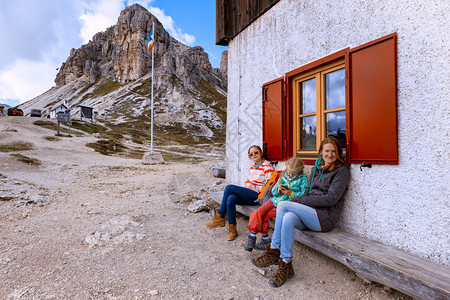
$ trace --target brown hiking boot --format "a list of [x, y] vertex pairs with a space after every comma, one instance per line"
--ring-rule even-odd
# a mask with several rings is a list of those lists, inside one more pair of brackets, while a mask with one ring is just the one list
[[236, 226], [236, 224], [229, 224], [229, 231], [227, 235], [227, 240], [230, 241], [234, 240], [237, 236], [238, 234]]
[[280, 254], [280, 250], [278, 249], [271, 249], [269, 244], [268, 246], [267, 244], [265, 251], [262, 255], [255, 259], [251, 259], [252, 264], [258, 267], [264, 267], [269, 266], [273, 264], [277, 264], [279, 259]]
[[274, 287], [278, 287], [284, 284], [287, 279], [291, 277], [295, 274], [292, 264], [292, 261], [288, 263], [286, 263], [281, 259], [280, 258], [278, 265], [278, 269], [276, 273], [272, 275], [269, 281], [269, 284]]
[[223, 227], [225, 226], [225, 218], [219, 214], [217, 212], [214, 217], [210, 222], [206, 223], [206, 226], [210, 228]]

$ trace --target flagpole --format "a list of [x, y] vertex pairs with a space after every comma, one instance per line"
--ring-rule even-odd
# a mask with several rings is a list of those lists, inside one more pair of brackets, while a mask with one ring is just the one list
[[147, 152], [143, 155], [142, 164], [155, 164], [164, 163], [164, 160], [161, 154], [153, 151], [153, 126], [154, 104], [154, 50], [155, 43], [154, 34], [154, 22], [152, 22], [152, 26], [151, 30], [148, 34], [148, 42], [147, 49], [149, 53], [151, 50], [152, 61], [151, 66], [152, 70], [151, 77], [151, 124], [150, 128], [151, 132], [151, 151]]
[[[156, 47], [152, 47], [152, 73], [151, 92], [151, 153], [153, 153], [153, 111], [154, 107], [153, 92], [154, 73], [154, 48]], [[154, 36], [154, 22], [152, 22], [152, 32]]]

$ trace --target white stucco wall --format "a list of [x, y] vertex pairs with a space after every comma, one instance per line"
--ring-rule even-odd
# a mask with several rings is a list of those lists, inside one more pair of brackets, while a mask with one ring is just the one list
[[344, 212], [341, 218], [340, 227], [359, 235], [399, 247], [415, 254], [450, 266], [450, 174], [450, 161], [449, 80], [450, 27], [449, 22], [450, 1], [443, 0], [435, 1], [368, 1], [282, 0], [229, 43], [228, 74], [227, 167], [227, 178], [230, 183], [241, 184], [247, 175], [250, 163], [247, 156], [247, 148], [253, 144], [262, 145], [262, 115], [261, 84], [282, 76], [287, 72], [344, 48], [358, 46], [394, 32], [398, 32], [398, 108], [399, 130], [399, 166], [375, 165], [370, 169], [359, 170], [359, 165], [351, 165], [352, 178]]

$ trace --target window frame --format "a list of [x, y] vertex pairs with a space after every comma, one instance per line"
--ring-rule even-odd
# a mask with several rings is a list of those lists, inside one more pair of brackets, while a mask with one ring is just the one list
[[[341, 69], [345, 70], [345, 57], [342, 58], [304, 72], [292, 77], [293, 99], [293, 136], [292, 134], [294, 148], [292, 149], [293, 155], [303, 158], [315, 158], [319, 156], [317, 152], [320, 146], [320, 143], [326, 135], [325, 129], [326, 125], [325, 122], [327, 113], [346, 111], [346, 104], [342, 107], [329, 109], [325, 109], [325, 75]], [[300, 92], [299, 83], [316, 78], [316, 107], [315, 112], [313, 112], [302, 114], [299, 113], [300, 103]], [[301, 118], [315, 116], [316, 118], [316, 141], [315, 150], [300, 150], [300, 145], [301, 141], [300, 134], [300, 124], [299, 119]]]
[[[287, 94], [287, 100], [289, 109], [291, 112], [294, 108], [293, 107], [294, 96], [293, 87], [294, 84], [293, 79], [299, 75], [313, 70], [332, 63], [346, 57], [349, 48], [346, 48], [326, 56], [322, 58], [290, 71], [285, 74], [285, 78]], [[289, 131], [287, 133], [288, 136], [287, 141], [287, 157], [294, 157], [294, 151], [293, 124], [295, 122], [289, 121], [288, 127]], [[318, 155], [317, 150], [314, 156], [310, 157], [311, 158], [304, 157], [303, 161], [307, 165], [313, 165]], [[289, 112], [287, 112], [289, 120], [290, 120]], [[346, 100], [346, 107], [347, 105], [347, 98]], [[347, 71], [346, 73], [346, 79], [347, 77]], [[347, 89], [347, 82], [346, 87]]]
[[[293, 78], [345, 58], [345, 87], [346, 157], [348, 163], [385, 164], [397, 165], [399, 163], [398, 156], [398, 107], [397, 95], [398, 91], [397, 78], [397, 32], [388, 35], [351, 49], [346, 48], [302, 66], [286, 73], [284, 77], [284, 84], [278, 85], [276, 93], [283, 96], [281, 116], [276, 116], [283, 125], [282, 137], [271, 140], [273, 149], [283, 149], [282, 155], [274, 160], [285, 160], [294, 155], [294, 110], [294, 85]], [[270, 133], [270, 126], [263, 126], [263, 144]], [[263, 124], [269, 124], [275, 120], [266, 120], [270, 115], [263, 114]], [[304, 158], [305, 164], [314, 164], [316, 158]], [[269, 148], [268, 157], [272, 156]]]

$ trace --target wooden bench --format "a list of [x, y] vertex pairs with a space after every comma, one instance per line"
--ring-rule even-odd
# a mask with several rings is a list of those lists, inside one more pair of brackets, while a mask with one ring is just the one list
[[[402, 292], [415, 298], [424, 299], [450, 299], [450, 267], [445, 266], [417, 256], [398, 248], [352, 234], [339, 229], [335, 229], [326, 233], [303, 230], [295, 230], [295, 240], [343, 264], [361, 276], [371, 281], [377, 282]], [[249, 216], [255, 210], [260, 206], [239, 206], [235, 207], [239, 213]], [[210, 195], [216, 202], [221, 203], [223, 192], [215, 192]]]

